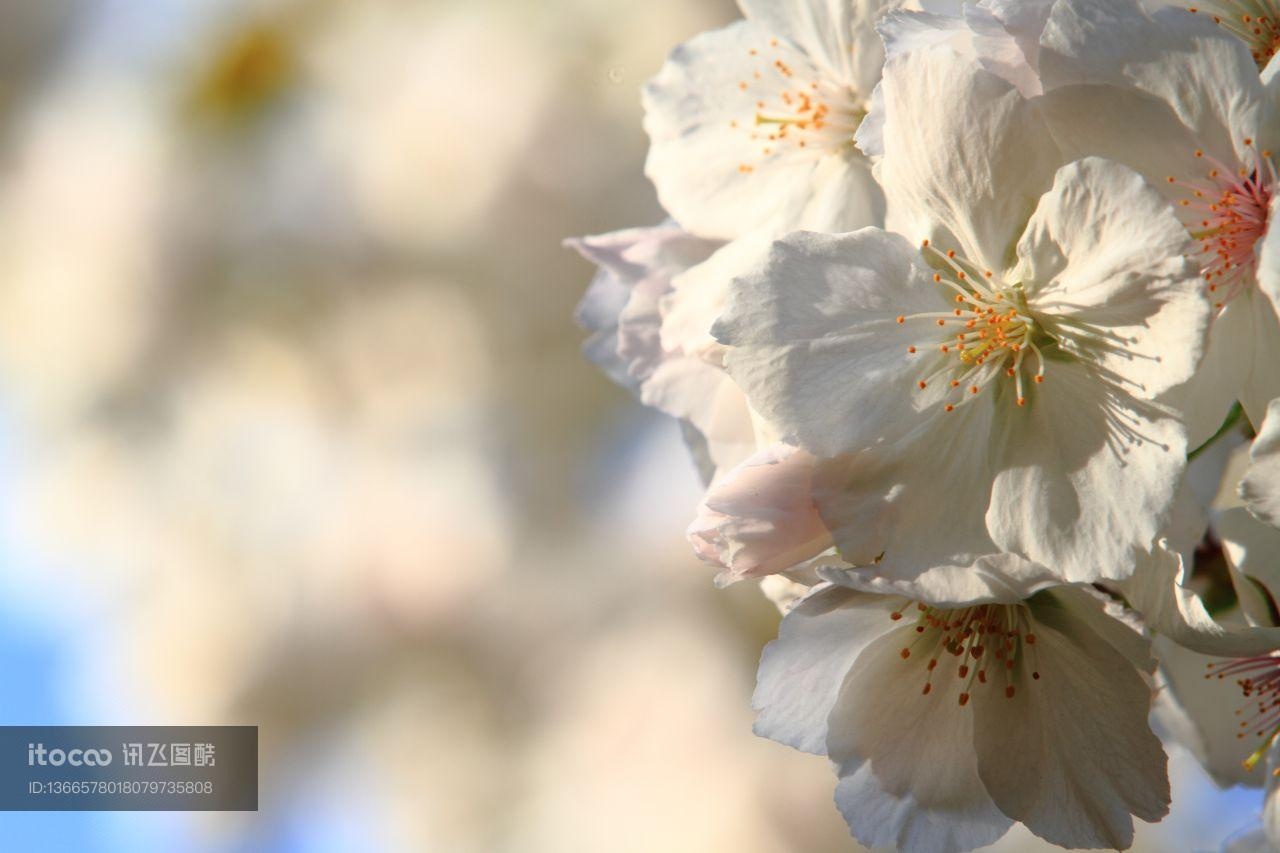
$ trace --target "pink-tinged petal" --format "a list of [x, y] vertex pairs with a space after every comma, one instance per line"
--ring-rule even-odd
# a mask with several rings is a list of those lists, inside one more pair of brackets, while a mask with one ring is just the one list
[[577, 309], [576, 319], [591, 335], [584, 347], [590, 359], [602, 367], [616, 382], [634, 391], [662, 361], [660, 301], [672, 288], [672, 279], [708, 259], [723, 244], [694, 237], [670, 221], [657, 226], [636, 228], [568, 240], [564, 243], [600, 268]]
[[725, 583], [784, 571], [831, 548], [832, 539], [814, 505], [811, 493], [814, 456], [802, 450], [782, 444], [770, 446], [742, 463], [712, 487], [687, 533], [700, 559], [724, 569], [717, 581]]

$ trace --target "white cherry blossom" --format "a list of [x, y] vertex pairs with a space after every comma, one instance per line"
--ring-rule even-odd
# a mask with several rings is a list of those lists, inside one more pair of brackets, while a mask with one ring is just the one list
[[[1185, 435], [1179, 420], [1153, 400], [1194, 371], [1208, 314], [1191, 267], [1181, 255], [1187, 237], [1168, 205], [1133, 172], [1105, 161], [1088, 160], [1061, 168], [1039, 201], [1024, 188], [1007, 209], [1028, 208], [1029, 220], [1009, 219], [998, 229], [989, 208], [956, 192], [951, 229], [972, 235], [987, 229], [990, 239], [960, 244], [969, 256], [927, 245], [922, 255], [899, 236], [868, 228], [849, 235], [797, 234], [776, 243], [756, 271], [740, 278], [716, 333], [730, 348], [726, 365], [757, 410], [797, 445], [818, 457], [813, 478], [814, 500], [844, 560], [892, 583], [949, 583], [961, 569], [1028, 562], [1048, 567], [1066, 582], [1125, 577], [1164, 527], [1185, 462]], [[937, 194], [963, 186], [970, 178], [953, 172]]]
[[[1260, 423], [1266, 406], [1280, 391], [1280, 326], [1275, 307], [1280, 294], [1280, 231], [1271, 229], [1277, 191], [1276, 151], [1280, 149], [1280, 122], [1274, 77], [1261, 77], [1245, 42], [1213, 23], [1214, 13], [1194, 15], [1172, 8], [1148, 15], [1132, 0], [1076, 0], [1055, 3], [1041, 39], [1041, 53], [1052, 56], [1039, 67], [1046, 94], [1042, 105], [1055, 141], [1073, 156], [1096, 153], [1140, 170], [1174, 202], [1197, 244], [1196, 259], [1201, 269], [1204, 295], [1216, 312], [1204, 363], [1194, 380], [1176, 392], [1177, 405], [1186, 412], [1193, 448], [1214, 434], [1232, 402], [1239, 399], [1253, 423]], [[1241, 3], [1236, 14], [1268, 18], [1266, 3], [1248, 12]]]
[[646, 169], [666, 210], [693, 234], [729, 240], [760, 228], [779, 235], [800, 226], [840, 231], [883, 222], [883, 200], [866, 160], [852, 142], [879, 76], [884, 50], [873, 25], [897, 0], [739, 0], [746, 20], [695, 38], [675, 50], [662, 70], [645, 89], [646, 127], [652, 142]]
[[759, 734], [806, 751], [829, 755], [840, 778], [835, 800], [858, 840], [869, 846], [895, 846], [904, 853], [968, 850], [995, 842], [1016, 821], [1048, 841], [1067, 847], [1123, 849], [1132, 841], [1132, 815], [1151, 822], [1165, 815], [1169, 798], [1165, 755], [1146, 722], [1152, 694], [1145, 677], [1155, 667], [1146, 642], [1129, 626], [1107, 614], [1099, 601], [1081, 589], [1059, 588], [1025, 600], [1002, 598], [949, 608], [827, 584], [817, 587], [785, 616], [778, 639], [764, 652], [754, 699]]

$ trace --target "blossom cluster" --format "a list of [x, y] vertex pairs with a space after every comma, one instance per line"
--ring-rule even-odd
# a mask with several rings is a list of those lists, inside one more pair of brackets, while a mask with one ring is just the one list
[[1280, 17], [1269, 2], [1224, 0], [1193, 9], [1123, 0], [920, 0], [740, 0], [743, 20], [680, 45], [644, 91], [649, 176], [670, 219], [660, 224], [570, 241], [600, 268], [579, 310], [591, 358], [644, 402], [679, 420], [708, 488], [687, 536], [724, 585], [755, 578], [786, 615], [760, 663], [754, 701], [757, 734], [829, 759], [838, 778], [834, 801], [860, 843], [909, 851], [969, 850], [995, 842], [1017, 823], [1059, 847], [1122, 849], [1133, 843], [1134, 819], [1160, 821], [1171, 804], [1163, 739], [1190, 748], [1218, 783], [1268, 787], [1263, 826], [1233, 841], [1232, 849], [1280, 849], [1280, 319], [1280, 226], [1271, 227], [1280, 192]]

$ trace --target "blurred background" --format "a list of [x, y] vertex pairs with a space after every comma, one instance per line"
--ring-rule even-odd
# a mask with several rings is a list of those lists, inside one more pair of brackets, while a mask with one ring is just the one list
[[[725, 0], [0, 0], [0, 724], [256, 724], [262, 728], [258, 814], [0, 814], [5, 848], [143, 851], [831, 851], [856, 850], [830, 801], [834, 780], [824, 761], [752, 737], [748, 701], [760, 648], [776, 632], [777, 612], [748, 584], [718, 593], [682, 540], [699, 488], [674, 425], [642, 409], [582, 359], [571, 313], [592, 269], [559, 244], [564, 237], [659, 221], [662, 215], [644, 178], [638, 88], [677, 42], [738, 17]], [[1140, 835], [1140, 850], [1208, 850], [1256, 816], [1257, 796], [1220, 793], [1178, 752], [1174, 816]], [[1012, 834], [999, 850], [1041, 850], [1026, 834]]]

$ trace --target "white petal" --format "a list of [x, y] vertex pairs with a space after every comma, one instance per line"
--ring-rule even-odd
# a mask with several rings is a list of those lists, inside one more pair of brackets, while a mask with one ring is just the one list
[[728, 369], [746, 392], [754, 408], [797, 443], [819, 456], [829, 456], [893, 440], [927, 418], [917, 412], [916, 382], [923, 374], [925, 353], [913, 358], [906, 349], [912, 343], [910, 327], [896, 323], [898, 315], [927, 311], [948, 311], [952, 306], [931, 281], [916, 252], [900, 237], [872, 228], [850, 234], [832, 235], [797, 233], [775, 243], [761, 267], [735, 281], [729, 307], [713, 331], [718, 339], [733, 348], [726, 358]]
[[1265, 417], [1267, 408], [1271, 401], [1280, 397], [1280, 325], [1273, 302], [1251, 288], [1231, 303], [1246, 303], [1252, 324], [1250, 335], [1253, 345], [1251, 361], [1244, 365], [1245, 378], [1239, 399], [1251, 423], [1260, 424]]
[[643, 403], [685, 422], [698, 432], [716, 469], [727, 470], [750, 456], [756, 449], [756, 435], [751, 414], [744, 395], [723, 369], [697, 358], [669, 352], [666, 358], [641, 385], [640, 398]]
[[1190, 467], [1203, 460], [1202, 455], [1190, 465], [1188, 474], [1178, 491], [1169, 522], [1164, 533], [1164, 546], [1180, 556], [1186, 565], [1193, 564], [1195, 551], [1203, 541], [1211, 522], [1205, 505], [1196, 499], [1194, 490], [1188, 482], [1191, 478]]
[[[969, 567], [981, 556], [998, 552], [981, 522], [991, 476], [984, 445], [991, 428], [990, 408], [980, 404], [959, 408], [947, 421], [919, 434], [903, 448], [866, 450], [819, 463], [814, 482], [815, 501], [845, 560], [856, 566], [875, 566], [874, 574], [888, 578], [914, 578], [925, 570], [947, 565]], [[965, 495], [966, 500], [956, 501], [957, 494]]]
[[940, 605], [982, 598], [1022, 597], [1052, 581], [1062, 582], [1059, 574], [1014, 553], [1002, 554], [987, 533], [983, 518], [991, 474], [986, 456], [992, 410], [986, 405], [971, 405], [956, 410], [942, 425], [899, 450], [871, 450], [820, 463], [814, 480], [814, 499], [843, 559], [857, 568], [848, 581], [879, 592], [895, 592]]
[[1222, 679], [1207, 677], [1209, 664], [1222, 662], [1221, 658], [1202, 655], [1164, 638], [1157, 638], [1155, 645], [1168, 691], [1194, 726], [1194, 737], [1180, 741], [1192, 751], [1201, 765], [1219, 786], [1245, 785], [1251, 787], [1261, 787], [1265, 782], [1261, 766], [1247, 772], [1242, 763], [1257, 747], [1256, 739], [1239, 739], [1237, 735], [1241, 718], [1235, 712], [1244, 705], [1244, 698], [1234, 678]]
[[[1169, 105], [1180, 122], [1192, 132], [1199, 148], [1229, 163], [1246, 152], [1245, 136], [1258, 140], [1263, 123], [1263, 93], [1256, 67], [1242, 41], [1212, 23], [1206, 16], [1190, 16], [1179, 10], [1164, 10], [1149, 18], [1133, 0], [1082, 0], [1056, 4], [1042, 37], [1041, 73], [1046, 90], [1075, 83], [1108, 84], [1127, 87]], [[1271, 141], [1264, 138], [1260, 143], [1270, 147]], [[1160, 138], [1150, 140], [1158, 147]]]
[[1235, 507], [1219, 513], [1214, 520], [1214, 528], [1222, 542], [1224, 551], [1233, 568], [1262, 585], [1272, 598], [1280, 601], [1280, 529], [1259, 521], [1243, 508]]
[[1122, 585], [1125, 596], [1136, 610], [1141, 613], [1150, 629], [1183, 646], [1201, 653], [1229, 657], [1243, 657], [1264, 653], [1280, 646], [1280, 628], [1253, 627], [1249, 626], [1230, 627], [1220, 624], [1208, 612], [1199, 596], [1184, 586], [1187, 578], [1181, 558], [1177, 555], [1158, 548], [1139, 565], [1132, 578]]
[[1128, 394], [1147, 400], [1190, 378], [1202, 358], [1211, 305], [1203, 296], [1198, 267], [1186, 257], [1193, 249], [1191, 238], [1167, 201], [1130, 168], [1097, 158], [1088, 158], [1062, 167], [1056, 174], [1052, 189], [1042, 197], [1018, 246], [1019, 263], [1010, 277], [1028, 283], [1028, 305], [1033, 315], [1059, 341], [1061, 348], [1094, 365], [1102, 376]]
[[847, 673], [865, 646], [895, 626], [888, 616], [895, 606], [891, 600], [825, 584], [816, 588], [783, 618], [777, 639], [767, 645], [762, 655], [752, 705], [757, 712], [754, 733], [807, 752], [825, 754], [827, 739], [827, 721]]
[[1039, 51], [1038, 38], [1051, 3], [1039, 1], [1024, 3], [988, 3], [981, 6], [970, 5], [938, 13], [900, 12], [887, 16], [879, 28], [885, 40], [887, 57], [894, 57], [935, 46], [943, 45], [979, 64], [988, 71], [1007, 81], [1028, 98], [1040, 94], [1041, 87], [1034, 63]]
[[878, 27], [884, 42], [887, 59], [894, 59], [914, 52], [944, 45], [972, 59], [979, 58], [973, 47], [973, 36], [962, 16], [962, 9], [956, 9], [954, 14], [926, 11], [902, 10], [886, 15]]
[[739, 0], [739, 5], [746, 17], [772, 33], [797, 45], [815, 62], [868, 95], [878, 78], [879, 69], [883, 62], [883, 49], [873, 27], [885, 10], [899, 4], [880, 0]]
[[1053, 361], [1031, 404], [1023, 408], [1008, 407], [992, 440], [1000, 454], [986, 521], [993, 540], [1003, 549], [1057, 569], [1067, 581], [1081, 582], [1128, 577], [1139, 553], [1151, 545], [1168, 520], [1185, 464], [1185, 435], [1181, 424], [1152, 405], [1129, 399], [1111, 389], [1086, 367], [1070, 361]]
[[988, 0], [983, 5], [983, 10], [988, 11], [998, 20], [1020, 49], [1027, 68], [1035, 69], [1037, 81], [1040, 55], [1040, 40], [1049, 16], [1055, 4], [1054, 0]]
[[875, 171], [891, 203], [888, 216], [891, 228], [913, 239], [931, 237], [940, 248], [957, 250], [981, 267], [994, 270], [1005, 268], [1008, 254], [1040, 195], [1049, 188], [1054, 171], [1063, 160], [1035, 106], [1014, 85], [985, 69], [973, 58], [947, 44], [935, 44], [894, 56], [887, 60], [876, 109], [883, 109], [881, 132], [884, 151]]
[[909, 623], [877, 639], [865, 648], [848, 674], [829, 720], [828, 754], [836, 764], [841, 779], [836, 802], [858, 840], [867, 846], [896, 845], [899, 850], [923, 853], [972, 849], [993, 842], [1007, 831], [1011, 821], [996, 808], [978, 778], [972, 740], [974, 710], [957, 704], [957, 657], [942, 654], [931, 679], [935, 688], [927, 696], [921, 693], [928, 677], [927, 655], [903, 660], [901, 650], [912, 645], [917, 635]]
[[912, 576], [896, 577], [885, 573], [879, 565], [859, 569], [835, 560], [820, 558], [812, 564], [822, 579], [854, 589], [884, 595], [901, 596], [943, 608], [957, 609], [980, 603], [1014, 603], [1019, 602], [1042, 590], [1061, 584], [1061, 578], [1051, 570], [1011, 554], [995, 554], [978, 558], [971, 566], [934, 566]]
[[1251, 465], [1241, 485], [1241, 494], [1252, 512], [1260, 519], [1272, 525], [1280, 526], [1280, 400], [1274, 400], [1269, 406], [1251, 450]]
[[968, 4], [964, 10], [965, 19], [974, 36], [975, 48], [984, 67], [1012, 84], [1026, 97], [1042, 95], [1042, 86], [1038, 73], [1039, 35], [1048, 16], [1052, 3], [1047, 0], [1034, 0], [1030, 2], [1013, 2], [992, 2], [983, 7]]
[[1135, 612], [1127, 609], [1117, 601], [1089, 586], [1059, 587], [1053, 591], [1053, 598], [1080, 627], [1086, 627], [1123, 655], [1134, 668], [1144, 673], [1153, 673], [1157, 663], [1146, 635], [1145, 626]]
[[[1043, 115], [1066, 159], [1072, 160], [1087, 156], [1098, 156], [1124, 164], [1138, 171], [1156, 186], [1168, 190], [1167, 176], [1202, 177], [1205, 169], [1203, 160], [1196, 158], [1195, 151], [1204, 147], [1194, 130], [1184, 125], [1172, 106], [1128, 85], [1079, 85], [1058, 86], [1046, 92], [1039, 102]], [[1176, 192], [1171, 192], [1171, 199], [1183, 197]], [[1229, 156], [1229, 149], [1220, 154]]]
[[1215, 435], [1225, 419], [1232, 404], [1241, 398], [1256, 348], [1252, 299], [1245, 293], [1228, 303], [1210, 325], [1204, 359], [1190, 380], [1165, 394], [1163, 400], [1185, 415], [1188, 431], [1188, 448], [1198, 448]]
[[956, 772], [952, 763], [945, 766], [945, 779], [951, 781], [959, 795], [942, 804], [924, 803], [911, 791], [891, 792], [878, 780], [869, 762], [858, 765], [848, 764], [836, 788], [836, 804], [857, 840], [866, 846], [889, 847], [902, 853], [948, 853], [985, 847], [1003, 836], [1014, 823], [997, 810], [976, 778]]
[[795, 580], [789, 573], [779, 573], [762, 577], [759, 583], [762, 594], [778, 609], [779, 613], [784, 616], [788, 613], [810, 592], [812, 585]]
[[[1260, 290], [1268, 297], [1273, 306], [1280, 306], [1280, 228], [1268, 227], [1256, 246], [1258, 260], [1257, 279]], [[1268, 223], [1280, 222], [1280, 195], [1272, 199], [1268, 209]]]
[[660, 305], [661, 321], [660, 339], [663, 349], [701, 357], [711, 362], [720, 363], [723, 358], [722, 346], [712, 337], [711, 328], [726, 308], [733, 279], [757, 266], [768, 251], [773, 236], [757, 231], [724, 245], [706, 260], [673, 277], [669, 291], [662, 297]]
[[[1153, 822], [1167, 813], [1170, 798], [1164, 751], [1147, 724], [1151, 698], [1149, 686], [1126, 656], [1049, 595], [1030, 602], [1036, 643], [1025, 647], [1012, 698], [997, 690], [976, 689], [974, 715], [978, 772], [993, 800], [1006, 815], [1023, 823], [1038, 836], [1064, 847], [1125, 849], [1133, 838], [1132, 815]], [[1025, 677], [1031, 668], [1040, 673], [1040, 679]]]
[[[843, 144], [826, 133], [818, 146], [817, 132], [790, 130], [787, 137], [769, 140], [777, 125], [756, 123], [763, 102], [766, 110], [786, 108], [782, 96], [795, 100], [793, 93], [818, 81], [824, 94], [840, 100], [830, 110], [856, 110], [852, 92], [788, 41], [778, 41], [768, 30], [747, 20], [697, 37], [676, 49], [660, 73], [644, 88], [645, 126], [652, 143], [646, 168], [664, 207], [687, 229], [702, 236], [732, 239], [764, 226], [776, 235], [803, 226], [842, 231], [873, 224], [880, 193], [853, 168], [843, 172], [843, 181], [832, 181], [832, 172], [820, 170], [824, 158], [862, 158], [852, 144], [852, 126]], [[815, 204], [819, 189], [826, 193], [848, 192], [850, 199], [833, 212], [829, 199]], [[840, 215], [834, 220], [822, 219], [834, 213]], [[806, 147], [797, 144], [803, 135]]]
[[883, 191], [874, 176], [871, 163], [859, 152], [848, 150], [844, 154], [823, 157], [814, 168], [810, 181], [813, 189], [802, 216], [793, 224], [788, 224], [783, 230], [798, 228], [836, 232], [849, 231], [868, 226], [884, 226], [886, 212]]

